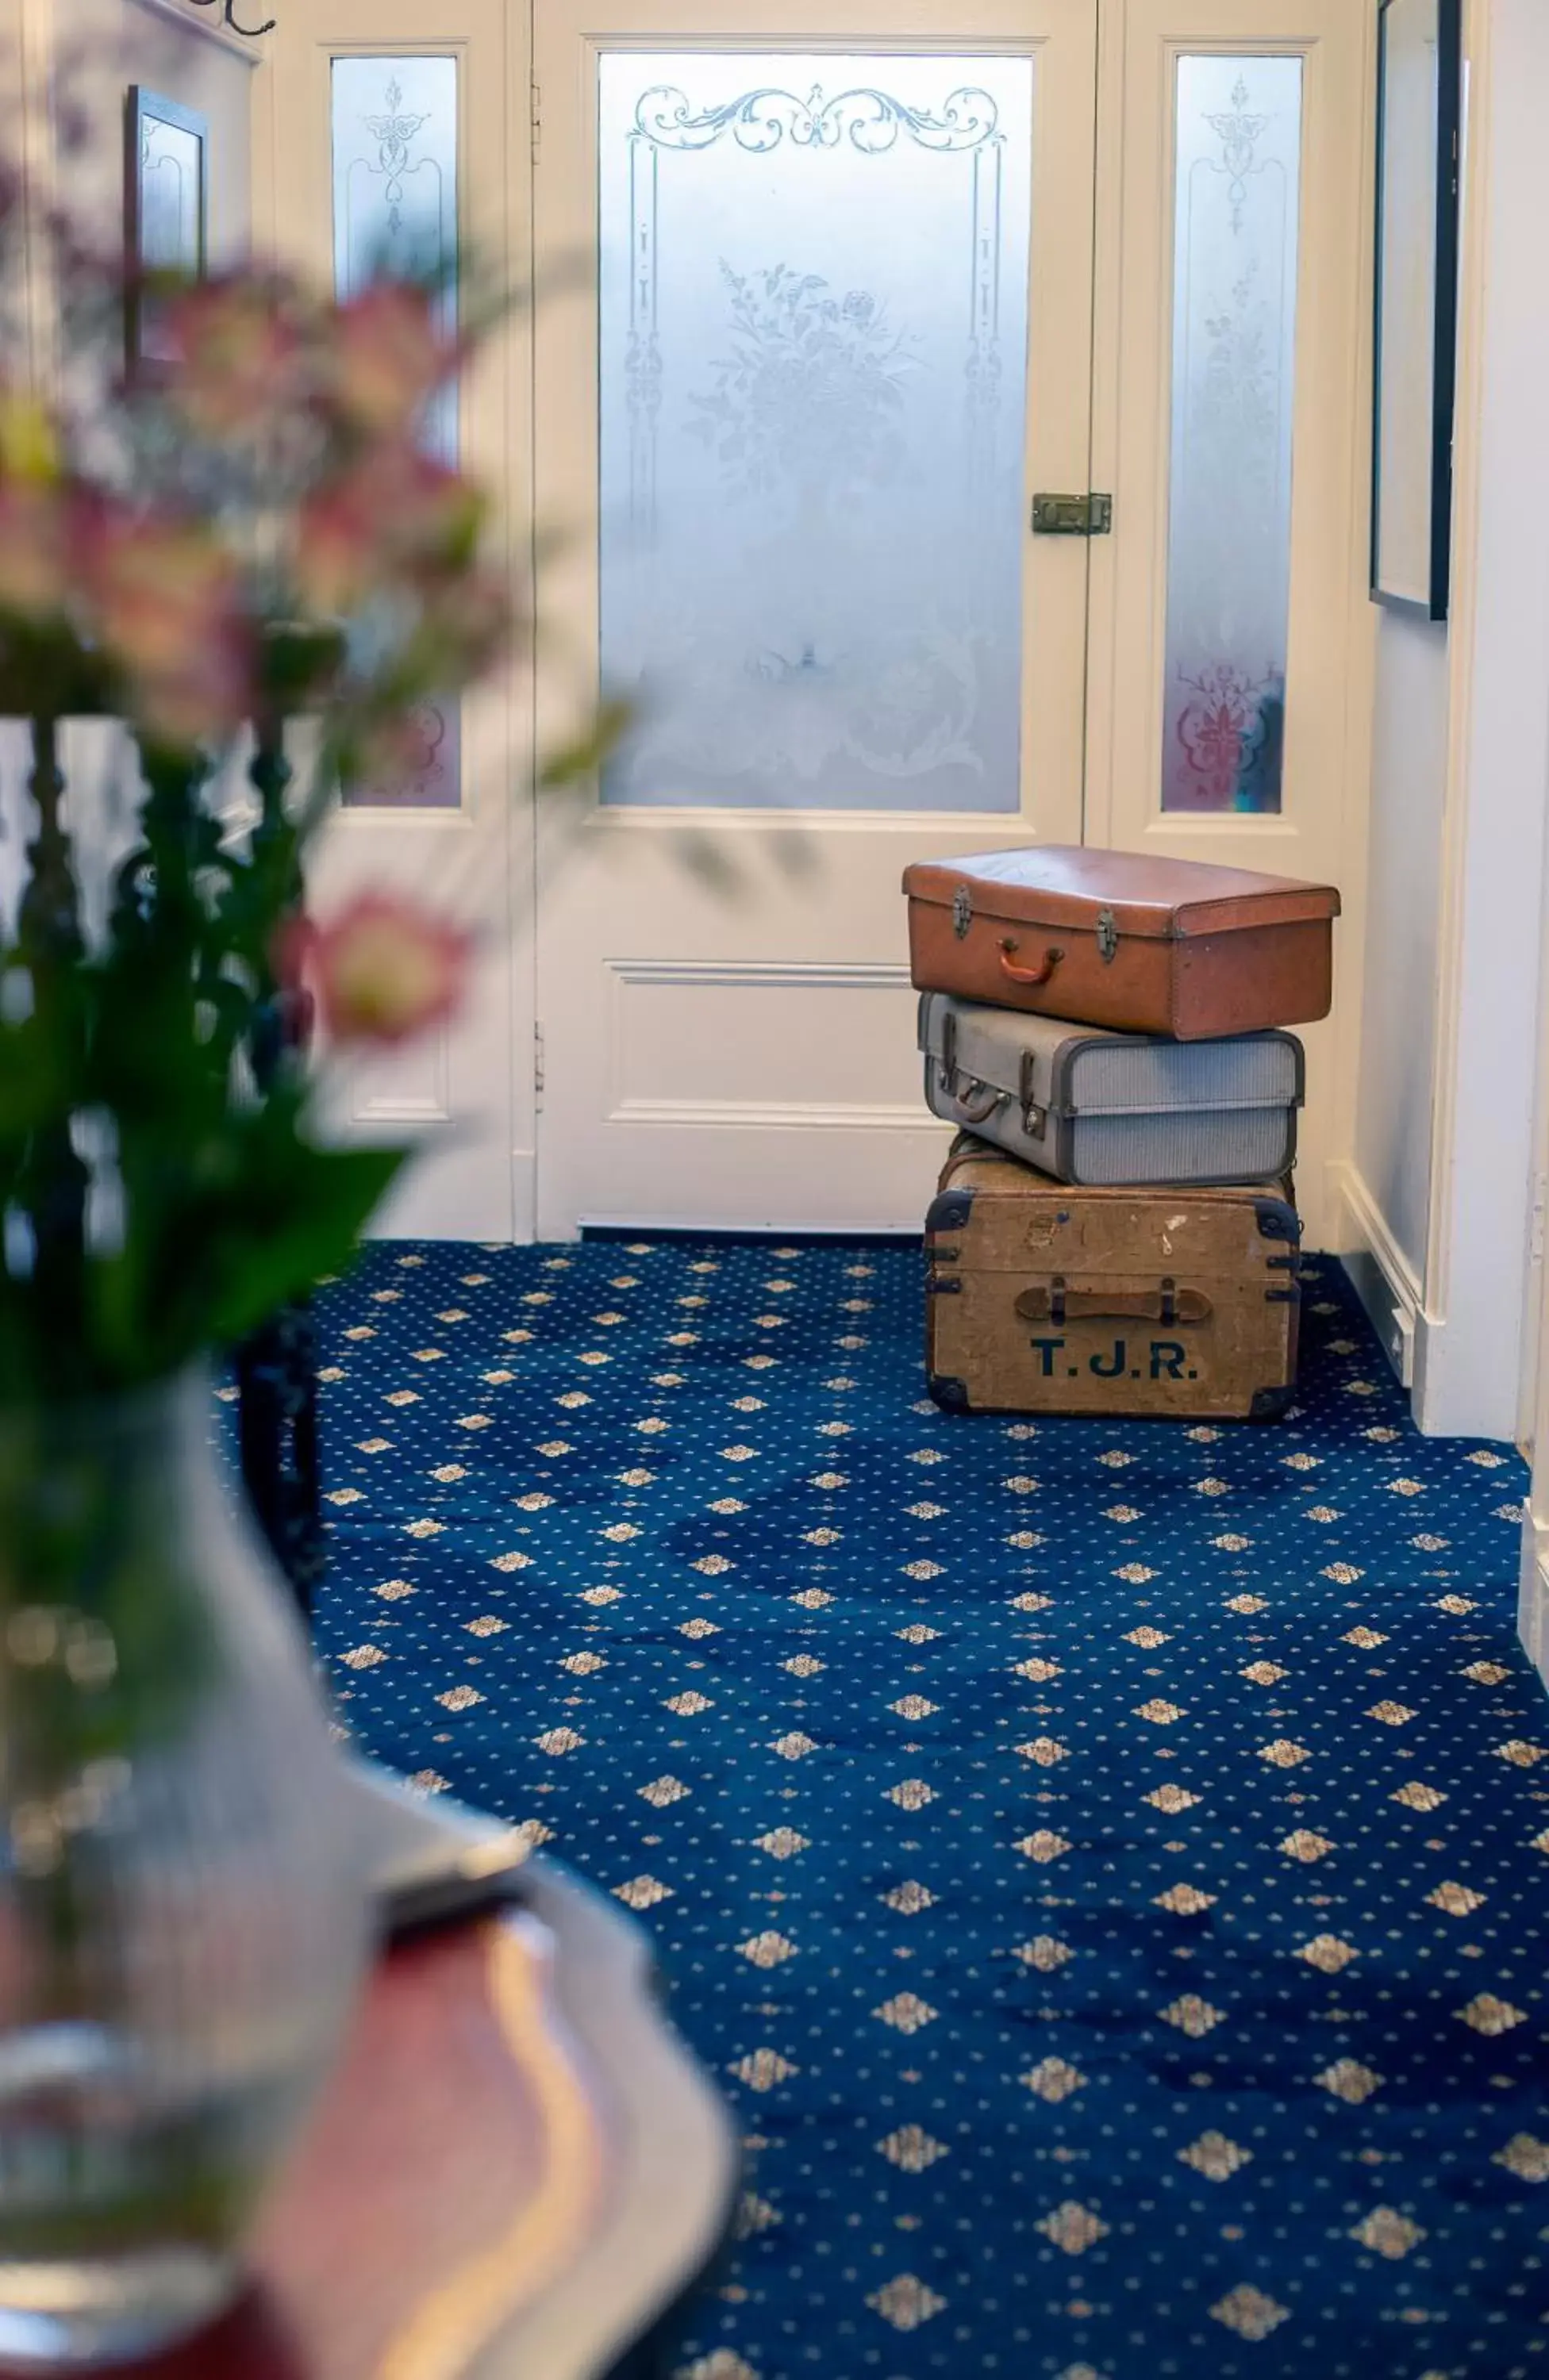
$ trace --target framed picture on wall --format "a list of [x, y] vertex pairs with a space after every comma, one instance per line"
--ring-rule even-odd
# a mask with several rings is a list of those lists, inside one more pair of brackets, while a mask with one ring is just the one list
[[1461, 129], [1461, 0], [1379, 0], [1379, 44], [1372, 594], [1378, 602], [1433, 620], [1445, 620], [1448, 606]]
[[172, 359], [168, 343], [157, 322], [158, 300], [178, 285], [204, 277], [208, 261], [209, 125], [206, 116], [137, 84], [128, 91], [126, 146], [127, 354], [130, 376], [165, 369]]

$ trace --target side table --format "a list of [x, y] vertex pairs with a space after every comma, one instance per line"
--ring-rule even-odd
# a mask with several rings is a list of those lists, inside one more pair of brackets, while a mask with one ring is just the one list
[[[521, 1868], [511, 1904], [409, 1936], [385, 1950], [364, 1996], [346, 2054], [252, 2243], [253, 2287], [220, 2325], [151, 2362], [116, 2367], [111, 2380], [664, 2380], [662, 2324], [714, 2263], [727, 2235], [738, 2170], [726, 2109], [661, 2013], [644, 1931], [611, 1900], [553, 1862], [535, 1857]], [[377, 1779], [367, 1792], [422, 1839], [500, 1840], [505, 1830], [453, 1808], [443, 1815]]]

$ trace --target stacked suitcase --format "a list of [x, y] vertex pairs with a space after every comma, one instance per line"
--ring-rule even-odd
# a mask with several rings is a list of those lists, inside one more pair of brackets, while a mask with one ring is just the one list
[[1284, 1412], [1295, 1389], [1299, 1226], [1290, 1184], [1305, 1070], [1300, 1044], [1287, 1028], [1328, 1014], [1335, 889], [1189, 862], [1080, 848], [1042, 847], [911, 867], [905, 878], [927, 1099], [934, 1113], [960, 1126], [926, 1221], [930, 1392], [946, 1409], [1272, 1418]]

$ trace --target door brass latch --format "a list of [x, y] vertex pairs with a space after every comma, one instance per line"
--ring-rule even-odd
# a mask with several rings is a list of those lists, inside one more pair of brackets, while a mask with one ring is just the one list
[[1032, 496], [1031, 527], [1035, 535], [1092, 536], [1110, 534], [1112, 528], [1113, 498], [1107, 493], [1073, 494], [1039, 493]]

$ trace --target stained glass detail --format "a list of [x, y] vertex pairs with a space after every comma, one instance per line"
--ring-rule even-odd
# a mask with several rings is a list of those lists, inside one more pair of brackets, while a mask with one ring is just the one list
[[[458, 238], [457, 64], [454, 56], [349, 55], [332, 62], [332, 138], [335, 280], [337, 295], [346, 300], [382, 276], [421, 279], [434, 285], [445, 327], [455, 329], [458, 307]], [[426, 703], [416, 711], [404, 735], [402, 754], [390, 784], [352, 789], [344, 796], [348, 807], [457, 808], [461, 799], [461, 724], [459, 705]], [[451, 465], [458, 458], [457, 390], [449, 385], [437, 398], [423, 426], [426, 449]]]
[[600, 62], [602, 661], [606, 682], [637, 698], [640, 725], [605, 778], [606, 800], [848, 808], [1014, 809], [1018, 800], [1032, 69], [1031, 58], [703, 53], [604, 55]]
[[1289, 590], [1292, 451], [1302, 83], [1300, 57], [1187, 55], [1177, 61], [1174, 320], [1163, 809], [1168, 811], [1277, 813], [1281, 808]]

